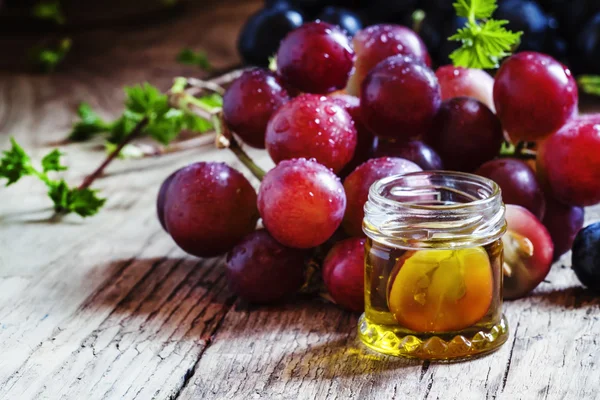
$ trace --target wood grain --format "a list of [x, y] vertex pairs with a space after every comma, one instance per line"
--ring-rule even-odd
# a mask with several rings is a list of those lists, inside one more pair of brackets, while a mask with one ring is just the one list
[[[0, 399], [382, 399], [600, 399], [600, 299], [580, 286], [569, 266], [569, 255], [563, 257], [532, 296], [504, 304], [512, 335], [506, 345], [490, 356], [460, 364], [437, 364], [384, 357], [365, 350], [356, 340], [356, 316], [316, 299], [302, 297], [278, 307], [251, 307], [236, 299], [226, 288], [222, 259], [198, 260], [184, 254], [161, 229], [155, 217], [155, 195], [162, 180], [177, 168], [198, 160], [228, 162], [258, 184], [226, 150], [216, 150], [208, 138], [198, 148], [150, 159], [114, 162], [96, 185], [109, 200], [98, 216], [84, 220], [73, 215], [56, 222], [43, 186], [30, 178], [0, 191]], [[90, 32], [90, 43], [101, 42], [86, 50], [64, 71], [52, 76], [0, 73], [0, 149], [7, 148], [9, 135], [14, 135], [38, 161], [54, 142], [63, 139], [74, 118], [75, 105], [85, 99], [108, 117], [119, 113], [123, 86], [148, 80], [166, 89], [174, 75], [201, 75], [196, 69], [176, 65], [173, 57], [182, 46], [205, 48], [219, 68], [235, 63], [235, 26], [260, 4], [238, 0], [216, 5], [209, 13], [183, 15], [140, 32], [133, 29], [109, 37], [114, 43], [102, 43], [105, 32]], [[101, 162], [104, 155], [96, 142], [63, 147], [70, 169], [64, 176], [69, 182], [78, 183]], [[251, 155], [267, 169], [272, 165], [264, 152], [251, 150]], [[587, 222], [600, 220], [600, 207], [587, 210]], [[208, 25], [199, 35], [191, 34]]]

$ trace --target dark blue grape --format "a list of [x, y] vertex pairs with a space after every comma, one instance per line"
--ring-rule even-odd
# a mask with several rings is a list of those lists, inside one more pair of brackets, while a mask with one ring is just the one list
[[301, 10], [305, 15], [311, 18], [315, 16], [324, 8], [328, 6], [337, 5], [344, 5], [345, 1], [343, 0], [265, 0], [265, 7], [271, 7], [279, 3], [282, 4], [287, 4], [287, 7]]
[[585, 25], [577, 37], [575, 47], [574, 55], [577, 72], [582, 73], [600, 74], [600, 13], [598, 13], [589, 21]]
[[572, 267], [578, 278], [585, 286], [595, 291], [600, 291], [600, 221], [581, 230], [577, 235], [574, 242], [572, 252]]
[[498, 8], [494, 14], [494, 19], [501, 19], [510, 21], [505, 27], [513, 31], [522, 31], [521, 43], [518, 50], [521, 51], [525, 50], [543, 52], [546, 40], [546, 36], [548, 29], [548, 17], [539, 5], [535, 1], [527, 0], [507, 0], [500, 3]]
[[293, 8], [292, 4], [290, 0], [266, 0], [265, 3], [265, 8], [279, 8], [286, 9]]
[[423, 0], [421, 5], [423, 9], [426, 13], [428, 18], [432, 18], [441, 21], [446, 20], [455, 14], [453, 5], [453, 1], [445, 0]]
[[275, 7], [273, 8], [265, 8], [252, 15], [247, 21], [240, 33], [238, 40], [238, 50], [244, 62], [248, 64], [262, 66], [267, 66], [269, 58], [276, 53], [282, 39], [290, 32], [304, 23], [304, 15], [299, 11], [295, 9], [287, 9], [283, 7]]
[[369, 24], [382, 23], [386, 22], [389, 23], [395, 23], [409, 15], [418, 8], [418, 0], [368, 0], [366, 2], [364, 11], [368, 19]]
[[553, 13], [560, 23], [560, 29], [562, 36], [569, 40], [574, 39], [580, 31], [582, 26], [595, 14], [600, 12], [600, 1], [596, 0], [567, 0], [561, 1], [555, 0], [553, 6], [554, 8]]
[[336, 25], [337, 25], [347, 32], [348, 36], [354, 36], [356, 32], [363, 28], [363, 24], [360, 16], [356, 13], [348, 9], [338, 7], [328, 6], [318, 15], [316, 19]]
[[567, 42], [561, 35], [559, 31], [559, 24], [556, 18], [549, 16], [548, 19], [548, 29], [544, 49], [544, 53], [548, 54], [560, 61], [565, 62], [568, 56], [568, 46]]

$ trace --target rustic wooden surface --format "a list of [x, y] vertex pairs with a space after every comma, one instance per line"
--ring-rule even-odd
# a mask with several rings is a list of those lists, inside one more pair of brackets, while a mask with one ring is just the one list
[[[159, 183], [176, 168], [198, 160], [224, 160], [243, 171], [242, 167], [225, 151], [214, 150], [209, 140], [196, 149], [150, 159], [115, 162], [97, 185], [110, 200], [98, 216], [84, 220], [72, 215], [59, 222], [53, 221], [43, 184], [28, 178], [7, 189], [0, 188], [0, 399], [243, 399], [600, 399], [600, 299], [580, 286], [569, 266], [569, 256], [564, 256], [532, 296], [504, 305], [511, 329], [509, 342], [493, 355], [462, 364], [435, 364], [384, 357], [368, 352], [355, 339], [357, 316], [315, 299], [302, 298], [278, 307], [251, 307], [238, 300], [226, 288], [222, 259], [201, 260], [185, 255], [161, 229], [155, 217], [154, 202]], [[62, 72], [46, 78], [12, 73], [0, 74], [0, 149], [7, 148], [9, 135], [14, 135], [38, 160], [55, 142], [63, 138], [74, 118], [74, 108], [84, 99], [110, 116], [119, 112], [122, 85], [148, 80], [165, 88], [176, 74], [199, 74], [196, 69], [176, 65], [172, 59], [182, 46], [204, 47], [218, 68], [235, 63], [235, 32], [239, 24], [259, 3], [239, 0], [212, 7], [207, 12], [184, 15], [140, 31], [95, 32], [87, 34], [90, 41], [111, 36], [113, 42], [79, 50], [80, 56]], [[95, 143], [64, 146], [70, 170], [64, 176], [69, 182], [78, 183], [104, 156]], [[587, 222], [600, 219], [600, 210], [588, 210]], [[251, 152], [267, 168], [270, 164], [263, 152]]]

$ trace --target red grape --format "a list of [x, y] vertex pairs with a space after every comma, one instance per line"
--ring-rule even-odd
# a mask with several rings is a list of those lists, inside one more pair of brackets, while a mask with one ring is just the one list
[[223, 112], [225, 120], [230, 128], [242, 138], [244, 142], [253, 147], [260, 148], [265, 148], [265, 133], [268, 121], [274, 112], [281, 106], [290, 100], [290, 96], [284, 86], [280, 78], [272, 72], [262, 69], [252, 69], [245, 72], [231, 84], [223, 97]]
[[346, 198], [343, 187], [337, 176], [329, 169], [313, 160], [299, 159], [283, 161], [265, 175], [260, 188], [258, 198], [258, 208], [266, 228], [277, 241], [287, 246], [297, 248], [310, 248], [324, 243], [335, 231], [341, 223], [346, 205]]
[[547, 230], [533, 214], [523, 207], [509, 204], [506, 208], [507, 231], [502, 239], [504, 244], [504, 262], [511, 271], [505, 269], [503, 297], [507, 299], [514, 299], [524, 296], [536, 287], [547, 275], [552, 264], [553, 250], [552, 240]]
[[226, 273], [230, 290], [247, 301], [254, 303], [269, 303], [278, 301], [289, 295], [294, 294], [304, 284], [304, 265], [305, 251], [286, 247], [277, 242], [266, 230], [259, 230], [249, 234], [229, 252], [226, 265]]
[[387, 58], [369, 72], [362, 85], [361, 102], [361, 109], [365, 124], [377, 135], [402, 140], [414, 138], [427, 132], [431, 127], [432, 121], [439, 109], [441, 101], [440, 89], [436, 77], [432, 70], [422, 63], [408, 56], [398, 55]]
[[354, 53], [349, 39], [339, 27], [322, 22], [307, 23], [291, 32], [281, 42], [277, 55], [277, 63], [278, 71], [286, 81], [296, 88], [304, 92], [325, 94], [345, 87], [353, 67], [354, 59]]
[[357, 135], [352, 118], [345, 110], [329, 98], [317, 95], [304, 94], [284, 105], [273, 115], [267, 127], [266, 138], [266, 144], [269, 154], [275, 163], [288, 159], [297, 158], [312, 158], [336, 172], [340, 171], [353, 157], [357, 140]]
[[462, 97], [444, 101], [434, 120], [434, 126], [425, 137], [425, 141], [433, 147], [443, 160], [445, 168], [458, 171], [471, 172], [485, 162], [494, 158], [500, 150], [503, 140], [503, 132], [500, 122], [494, 113], [482, 103], [472, 98]]
[[373, 145], [372, 156], [376, 158], [385, 156], [402, 158], [413, 162], [424, 170], [439, 170], [443, 169], [443, 164], [439, 155], [429, 146], [423, 142], [418, 140], [402, 141], [398, 141], [390, 139], [376, 138]]
[[534, 171], [524, 162], [518, 159], [504, 158], [490, 161], [482, 165], [475, 173], [488, 178], [496, 182], [500, 187], [502, 191], [502, 199], [507, 204], [514, 204], [522, 206], [530, 211], [540, 220], [543, 218], [546, 204], [543, 192], [536, 178]]
[[548, 187], [550, 194], [562, 203], [581, 207], [593, 205], [600, 202], [600, 114], [596, 115], [583, 117], [568, 123], [542, 143], [538, 151], [538, 172], [543, 183]]
[[164, 211], [167, 230], [178, 245], [187, 252], [198, 257], [211, 257], [226, 253], [246, 235], [254, 230], [258, 219], [258, 213], [256, 205], [257, 196], [253, 187], [241, 173], [223, 163], [198, 162], [181, 169], [175, 176], [168, 187]]
[[364, 277], [365, 239], [359, 238], [351, 238], [339, 242], [329, 251], [323, 263], [323, 280], [328, 291], [335, 302], [342, 307], [351, 311], [360, 312], [364, 311]]
[[382, 61], [391, 56], [400, 54], [413, 56], [417, 60], [421, 61], [430, 67], [431, 59], [424, 43], [418, 35], [410, 29], [403, 26], [390, 24], [380, 24], [368, 27], [358, 32], [354, 37], [353, 42], [357, 57], [355, 64], [355, 70], [349, 81], [347, 91], [351, 94], [356, 95], [360, 95], [361, 87], [362, 83], [369, 71]]
[[412, 172], [421, 171], [421, 167], [412, 162], [401, 158], [383, 157], [381, 158], [371, 159], [361, 165], [346, 178], [344, 182], [344, 187], [347, 199], [347, 205], [343, 223], [343, 227], [346, 233], [351, 236], [360, 237], [365, 236], [362, 230], [362, 223], [364, 216], [364, 205], [368, 198], [369, 189], [373, 183], [380, 179], [394, 175], [402, 174]]
[[543, 223], [550, 235], [554, 244], [554, 261], [571, 249], [574, 239], [583, 226], [584, 222], [584, 209], [580, 207], [566, 205], [561, 203], [550, 197], [546, 198], [546, 211]]
[[456, 67], [452, 65], [447, 65], [437, 68], [436, 75], [440, 84], [442, 100], [446, 100], [457, 97], [471, 97], [478, 100], [495, 112], [495, 108], [493, 98], [494, 78], [482, 69], [469, 69], [461, 67]]
[[570, 71], [559, 62], [546, 55], [533, 52], [521, 52], [512, 56], [503, 63], [496, 76], [494, 88], [494, 100], [498, 116], [512, 141], [535, 141], [543, 138], [558, 130], [573, 116], [577, 113], [578, 92], [576, 83]]
[[163, 229], [168, 232], [165, 221], [164, 209], [166, 200], [166, 197], [169, 190], [169, 186], [171, 182], [175, 176], [180, 170], [176, 170], [164, 180], [160, 187], [157, 197], [156, 208], [159, 221]]
[[330, 97], [334, 102], [345, 109], [349, 114], [354, 122], [357, 133], [357, 142], [353, 158], [349, 162], [338, 175], [342, 176], [346, 176], [354, 170], [358, 166], [370, 158], [371, 150], [374, 140], [374, 136], [370, 130], [364, 125], [362, 118], [360, 106], [360, 101], [358, 97], [345, 94], [335, 94]]

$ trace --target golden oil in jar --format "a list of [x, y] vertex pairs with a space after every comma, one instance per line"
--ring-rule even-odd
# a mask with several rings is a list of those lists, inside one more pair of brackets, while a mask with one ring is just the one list
[[[468, 174], [436, 172], [422, 172], [397, 177], [387, 178], [373, 185], [366, 208], [364, 227], [368, 237], [365, 252], [365, 312], [359, 322], [359, 337], [368, 347], [384, 354], [434, 360], [449, 360], [462, 359], [487, 353], [496, 349], [508, 339], [508, 326], [502, 314], [502, 242], [500, 238], [505, 229], [504, 209], [499, 196], [499, 190], [493, 182]], [[489, 185], [489, 190], [481, 190], [481, 184]], [[403, 189], [399, 193], [394, 187]]]

